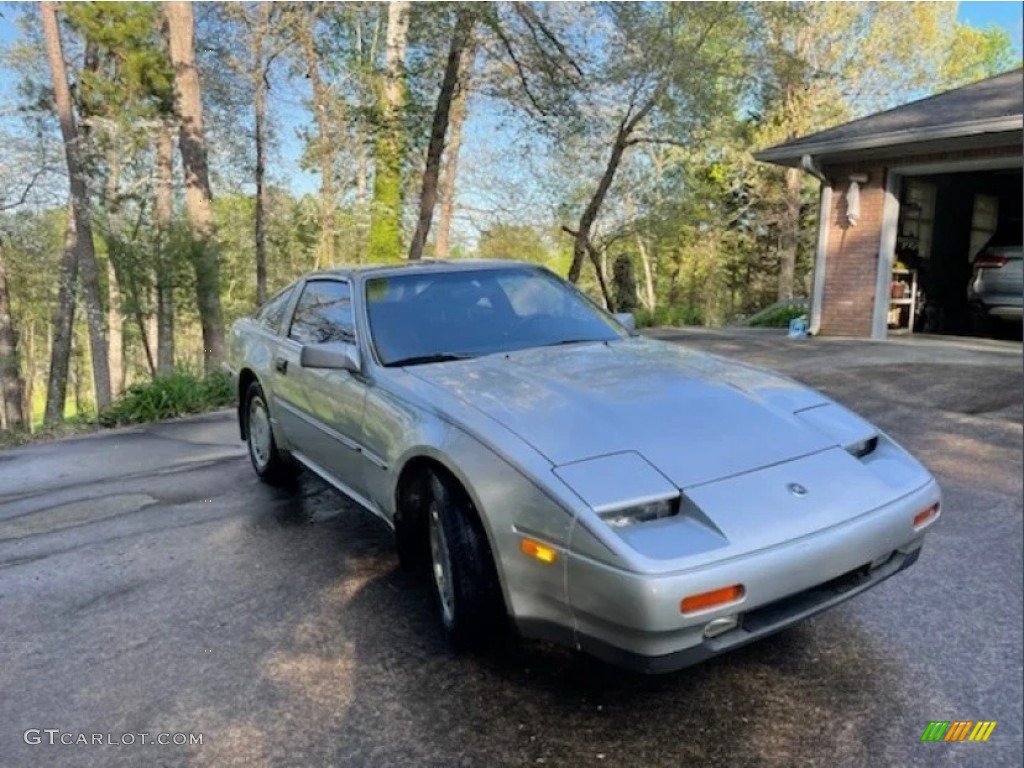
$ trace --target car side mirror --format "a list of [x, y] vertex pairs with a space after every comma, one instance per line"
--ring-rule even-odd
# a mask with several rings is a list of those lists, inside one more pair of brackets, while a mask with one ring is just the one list
[[618, 313], [614, 314], [615, 319], [625, 328], [632, 333], [636, 331], [636, 323], [634, 315], [630, 312]]
[[304, 368], [346, 370], [355, 373], [361, 372], [361, 358], [357, 345], [341, 342], [328, 342], [330, 343], [302, 345], [300, 353], [300, 366]]

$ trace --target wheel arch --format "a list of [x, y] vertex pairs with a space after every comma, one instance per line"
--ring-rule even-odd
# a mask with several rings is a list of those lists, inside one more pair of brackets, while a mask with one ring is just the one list
[[464, 495], [470, 505], [472, 514], [483, 533], [507, 609], [509, 603], [503, 568], [495, 547], [495, 538], [484, 513], [481, 501], [471, 482], [451, 458], [431, 447], [423, 446], [409, 451], [399, 464], [393, 499], [394, 508], [393, 521], [400, 556], [415, 560], [417, 547], [427, 544], [426, 527], [426, 483], [431, 473], [436, 473], [446, 481], [454, 484], [453, 490]]

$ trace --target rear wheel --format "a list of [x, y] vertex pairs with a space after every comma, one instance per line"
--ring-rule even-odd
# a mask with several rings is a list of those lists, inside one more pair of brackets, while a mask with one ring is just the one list
[[446, 637], [457, 650], [480, 648], [492, 638], [505, 619], [505, 610], [493, 558], [481, 524], [464, 492], [453, 483], [433, 476], [430, 482], [430, 496], [427, 508], [427, 523], [433, 591]]
[[252, 465], [260, 479], [272, 485], [281, 485], [292, 479], [296, 473], [294, 468], [280, 452], [275, 442], [270, 421], [269, 411], [263, 391], [258, 382], [254, 381], [249, 386], [246, 393], [245, 410], [247, 446]]

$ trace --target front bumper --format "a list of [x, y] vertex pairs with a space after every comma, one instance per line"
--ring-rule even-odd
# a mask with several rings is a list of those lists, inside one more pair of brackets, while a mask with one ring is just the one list
[[656, 656], [649, 656], [619, 648], [599, 638], [578, 634], [576, 640], [581, 650], [621, 667], [649, 674], [666, 673], [687, 667], [768, 636], [836, 605], [869, 589], [912, 565], [919, 557], [921, 550], [919, 546], [909, 552], [896, 552], [891, 560], [882, 567], [866, 572], [860, 569], [792, 596], [764, 606], [741, 616], [739, 627], [714, 638], [703, 638], [702, 633], [697, 633], [698, 643], [682, 650]]
[[[615, 664], [650, 673], [666, 672], [682, 668], [765, 637], [863, 592], [912, 565], [920, 555], [925, 529], [914, 531], [911, 520], [917, 512], [940, 500], [934, 481], [907, 496], [847, 522], [784, 544], [696, 569], [660, 575], [628, 573], [568, 552], [569, 595], [575, 622], [575, 629], [528, 623], [520, 628], [525, 635], [562, 641]], [[743, 584], [747, 592], [740, 602], [686, 616], [679, 612], [681, 598], [733, 584]], [[739, 614], [739, 626], [715, 637], [704, 637], [705, 628], [711, 620]]]

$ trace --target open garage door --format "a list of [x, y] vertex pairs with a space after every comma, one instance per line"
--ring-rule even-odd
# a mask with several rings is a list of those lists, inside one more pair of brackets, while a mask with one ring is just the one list
[[883, 246], [891, 242], [891, 259], [880, 259], [880, 269], [888, 269], [888, 275], [879, 274], [880, 299], [884, 282], [887, 293], [876, 308], [876, 329], [883, 321], [887, 334], [917, 332], [1021, 339], [1021, 310], [1024, 287], [1022, 268], [1022, 185], [1024, 181], [1019, 163], [1016, 167], [933, 172], [929, 169], [894, 169], [888, 187], [898, 202], [894, 232], [883, 233]]

